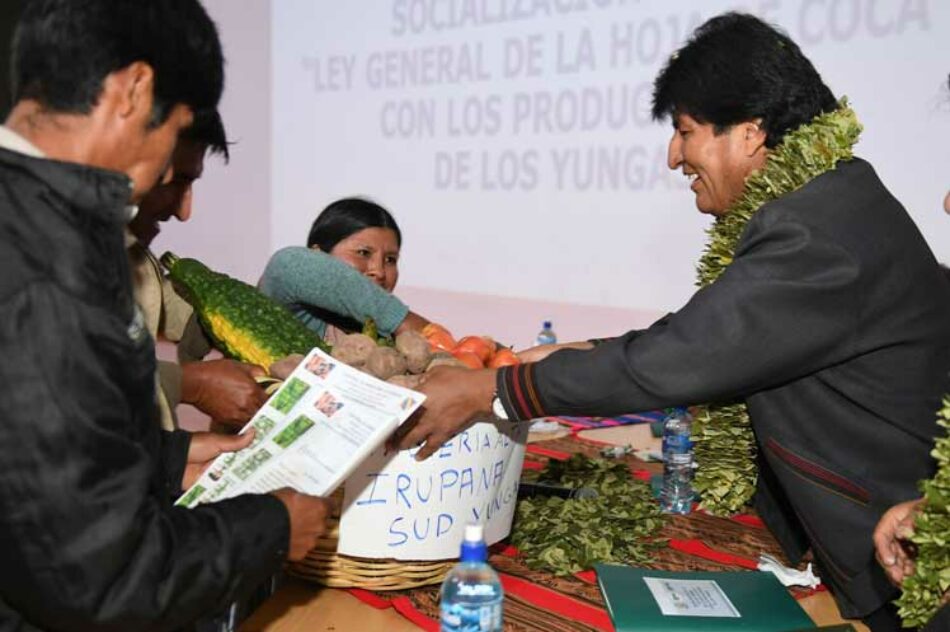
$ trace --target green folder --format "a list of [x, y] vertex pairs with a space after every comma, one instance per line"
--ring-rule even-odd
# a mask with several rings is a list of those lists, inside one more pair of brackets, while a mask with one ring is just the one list
[[[780, 632], [815, 628], [812, 620], [771, 573], [755, 571], [723, 572], [671, 572], [621, 566], [597, 564], [596, 569], [600, 588], [617, 632], [658, 632], [717, 631]], [[663, 606], [670, 614], [663, 614]]]

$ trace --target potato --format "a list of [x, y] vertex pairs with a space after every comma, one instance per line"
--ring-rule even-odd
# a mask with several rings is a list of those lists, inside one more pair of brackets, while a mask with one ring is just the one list
[[427, 366], [425, 371], [429, 371], [438, 366], [450, 366], [468, 368], [465, 364], [450, 354], [445, 352], [436, 352]]
[[360, 333], [354, 333], [346, 336], [338, 343], [334, 347], [331, 355], [342, 362], [356, 368], [362, 368], [372, 353], [377, 347], [376, 343], [372, 339], [365, 335]]
[[268, 374], [273, 377], [279, 380], [286, 380], [289, 376], [297, 367], [304, 358], [302, 354], [291, 354], [282, 359], [275, 362], [269, 367]]
[[414, 374], [418, 374], [424, 372], [432, 357], [432, 354], [429, 343], [419, 332], [409, 330], [399, 334], [395, 340], [395, 347], [399, 351], [406, 357], [409, 371]]
[[399, 351], [394, 348], [388, 347], [377, 347], [371, 353], [365, 363], [364, 369], [369, 373], [382, 380], [387, 380], [396, 375], [406, 374], [407, 368], [407, 360]]
[[387, 382], [407, 388], [414, 389], [418, 387], [422, 380], [422, 375], [409, 375], [395, 375], [389, 378]]

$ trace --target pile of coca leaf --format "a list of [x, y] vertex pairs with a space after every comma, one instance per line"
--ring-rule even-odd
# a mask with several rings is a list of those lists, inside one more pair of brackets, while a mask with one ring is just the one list
[[642, 564], [650, 560], [653, 551], [666, 544], [654, 536], [664, 523], [664, 518], [648, 484], [632, 478], [627, 463], [575, 455], [565, 461], [550, 461], [538, 477], [537, 482], [556, 486], [594, 489], [599, 495], [595, 498], [565, 499], [554, 497], [531, 497], [518, 502], [512, 534], [512, 544], [520, 550], [529, 568], [549, 571], [557, 575], [567, 575], [590, 569], [595, 563]]

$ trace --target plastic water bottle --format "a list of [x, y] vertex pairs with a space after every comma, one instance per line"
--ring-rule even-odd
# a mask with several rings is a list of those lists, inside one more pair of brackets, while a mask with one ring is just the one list
[[693, 470], [693, 454], [691, 436], [691, 417], [685, 408], [674, 408], [664, 421], [663, 445], [664, 468], [663, 483], [660, 499], [662, 511], [669, 513], [688, 514], [691, 510], [693, 498], [692, 480]]
[[543, 327], [536, 337], [534, 346], [537, 346], [557, 343], [557, 338], [555, 333], [553, 330], [551, 321], [543, 321]]
[[502, 612], [503, 590], [497, 574], [487, 562], [487, 548], [483, 538], [483, 526], [477, 525], [466, 525], [461, 550], [460, 563], [451, 570], [442, 584], [441, 593], [441, 632], [502, 632]]

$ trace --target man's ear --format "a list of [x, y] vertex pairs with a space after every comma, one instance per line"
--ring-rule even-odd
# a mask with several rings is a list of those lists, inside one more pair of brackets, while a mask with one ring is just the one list
[[756, 119], [754, 120], [745, 122], [740, 124], [742, 131], [742, 135], [745, 146], [746, 154], [750, 157], [765, 149], [765, 145], [767, 137], [767, 133], [762, 127], [762, 119]]
[[150, 120], [154, 101], [154, 71], [150, 64], [143, 61], [135, 61], [129, 65], [111, 74], [107, 80], [112, 82], [113, 95], [116, 100], [118, 114], [124, 118], [130, 118]]

